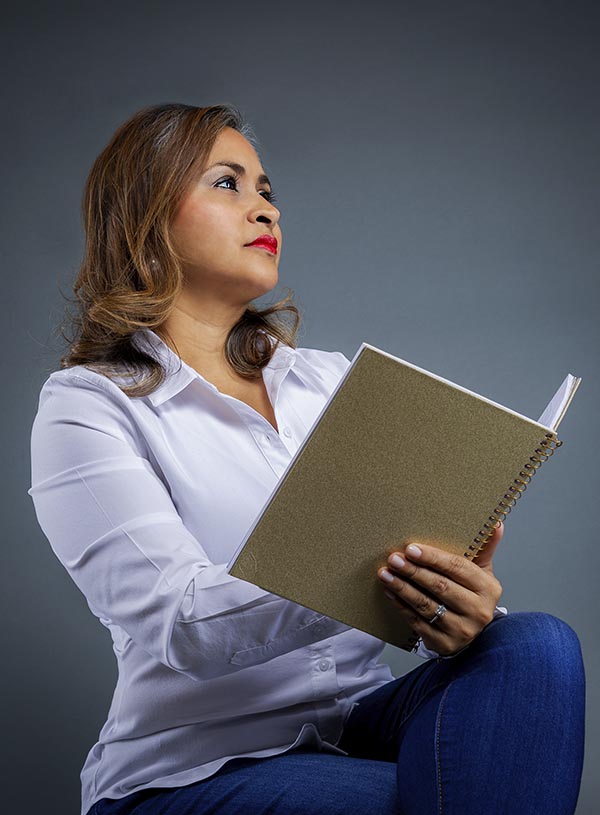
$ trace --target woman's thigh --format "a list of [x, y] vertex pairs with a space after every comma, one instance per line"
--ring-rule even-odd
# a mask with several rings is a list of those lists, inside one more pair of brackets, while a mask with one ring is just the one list
[[119, 800], [102, 799], [88, 815], [250, 815], [374, 815], [400, 815], [396, 776], [396, 763], [343, 756], [328, 753], [296, 749], [280, 755], [264, 758], [241, 758], [230, 761], [215, 775], [201, 781], [174, 789], [158, 789], [144, 790]]

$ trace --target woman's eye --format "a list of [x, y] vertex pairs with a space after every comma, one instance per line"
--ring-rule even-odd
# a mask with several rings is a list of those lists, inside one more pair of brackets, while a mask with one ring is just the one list
[[234, 184], [234, 188], [237, 188], [237, 179], [231, 176], [229, 176], [224, 178], [217, 182], [215, 186], [217, 186], [223, 183], [230, 182]]
[[[238, 179], [233, 176], [228, 176], [216, 182], [215, 187], [225, 183], [229, 183], [233, 184], [233, 189], [237, 191], [237, 185]], [[264, 194], [265, 199], [271, 203], [278, 199], [275, 194], [272, 190], [262, 190], [260, 194]]]

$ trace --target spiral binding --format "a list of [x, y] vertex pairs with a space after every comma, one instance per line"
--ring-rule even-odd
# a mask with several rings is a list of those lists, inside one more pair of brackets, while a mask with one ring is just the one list
[[474, 545], [470, 545], [464, 556], [472, 560], [477, 558], [493, 534], [496, 523], [505, 519], [529, 484], [532, 477], [542, 464], [553, 454], [555, 450], [563, 444], [555, 435], [547, 433], [534, 454], [525, 465], [498, 505], [487, 520], [492, 523], [486, 522], [473, 541]]

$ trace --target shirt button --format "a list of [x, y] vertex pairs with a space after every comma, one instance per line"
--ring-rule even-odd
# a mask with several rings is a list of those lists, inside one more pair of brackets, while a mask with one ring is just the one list
[[331, 667], [331, 663], [328, 659], [323, 659], [319, 661], [318, 666], [321, 671], [326, 671]]
[[291, 432], [290, 428], [286, 427], [283, 432], [285, 436], [289, 438], [292, 436], [292, 430]]

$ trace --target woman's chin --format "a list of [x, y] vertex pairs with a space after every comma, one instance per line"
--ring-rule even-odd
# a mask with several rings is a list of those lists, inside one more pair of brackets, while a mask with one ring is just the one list
[[259, 277], [255, 277], [252, 281], [251, 287], [257, 292], [252, 299], [254, 299], [268, 293], [274, 289], [278, 282], [278, 274], [272, 274], [270, 275], [266, 275]]

